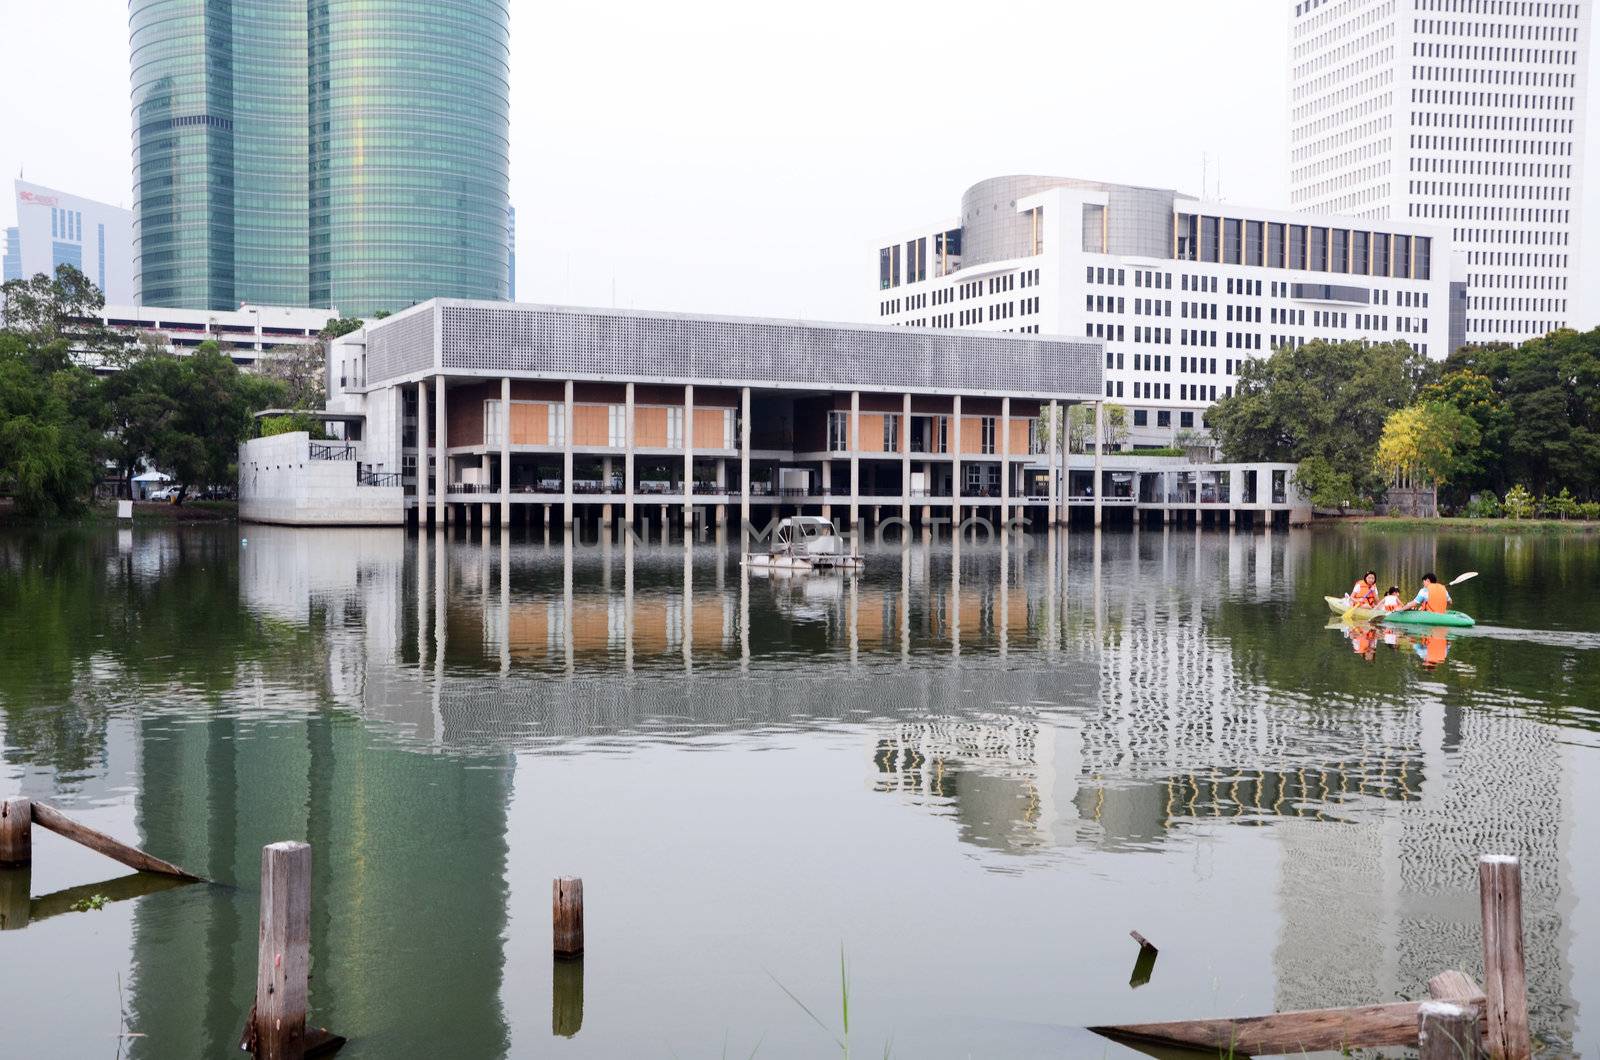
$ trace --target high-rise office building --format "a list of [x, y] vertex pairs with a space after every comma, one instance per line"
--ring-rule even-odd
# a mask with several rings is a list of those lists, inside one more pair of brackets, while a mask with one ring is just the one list
[[508, 101], [508, 10], [503, 0], [435, 0], [423, 5], [391, 0], [275, 0], [247, 4], [223, 0], [131, 0], [130, 22], [135, 208], [135, 265], [141, 302], [175, 307], [231, 309], [244, 302], [293, 306], [337, 306], [357, 316], [401, 308], [436, 296], [500, 299], [507, 295]]
[[1300, 0], [1294, 4], [1290, 35], [1290, 180], [1292, 205], [1299, 209], [1447, 225], [1465, 256], [1468, 297], [1466, 337], [1469, 342], [1520, 341], [1566, 324], [1574, 311], [1592, 0]]
[[1406, 220], [1382, 221], [1304, 214], [1192, 198], [1173, 191], [1059, 177], [1018, 175], [991, 178], [966, 189], [958, 217], [902, 233], [878, 247], [869, 318], [896, 325], [1087, 336], [1104, 342], [1104, 396], [1130, 409], [1130, 442], [1168, 445], [1180, 430], [1204, 428], [1208, 406], [1232, 393], [1242, 366], [1249, 359], [1314, 340], [1403, 341], [1438, 359], [1460, 342], [1465, 293], [1446, 228]]
[[101, 291], [107, 302], [130, 302], [133, 292], [131, 241], [132, 215], [129, 210], [19, 180], [15, 182], [16, 225], [5, 228], [3, 280], [22, 279], [41, 273], [52, 276], [59, 265], [70, 264], [85, 274]]

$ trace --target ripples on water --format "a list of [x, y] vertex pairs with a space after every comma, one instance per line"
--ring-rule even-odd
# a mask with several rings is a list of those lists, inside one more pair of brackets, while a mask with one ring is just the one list
[[[871, 549], [862, 575], [762, 576], [745, 573], [732, 547], [409, 538], [399, 533], [251, 528], [0, 535], [0, 694], [6, 786], [101, 816], [164, 855], [242, 889], [229, 895], [171, 892], [115, 906], [107, 949], [65, 918], [0, 942], [72, 953], [88, 982], [125, 967], [144, 1056], [200, 1054], [226, 1044], [249, 993], [256, 851], [264, 840], [305, 835], [317, 846], [326, 914], [313, 1001], [361, 1055], [526, 1054], [553, 1045], [584, 1055], [716, 1051], [725, 1031], [770, 1055], [814, 1055], [828, 1044], [761, 971], [778, 968], [826, 1006], [840, 942], [853, 953], [866, 1033], [924, 1055], [1073, 1053], [1072, 1024], [1382, 1001], [1420, 994], [1427, 977], [1450, 965], [1477, 972], [1473, 858], [1490, 849], [1526, 859], [1532, 987], [1540, 1033], [1564, 1053], [1594, 1038], [1595, 846], [1584, 813], [1593, 804], [1600, 606], [1566, 590], [1600, 580], [1594, 541], [1315, 534], [1080, 533], [1004, 546], [917, 542]], [[576, 864], [627, 928], [591, 966], [585, 1032], [552, 1042], [541, 1008], [551, 988], [541, 887]], [[1408, 586], [1426, 569], [1483, 571], [1458, 597], [1484, 624], [1463, 635], [1371, 638], [1331, 622], [1321, 598], [1370, 565]], [[405, 954], [442, 964], [459, 1038], [440, 1037], [440, 999], [409, 984]], [[1130, 927], [1162, 945], [1161, 967], [1137, 994], [1127, 984]], [[958, 964], [935, 981], [920, 973], [946, 959]]]

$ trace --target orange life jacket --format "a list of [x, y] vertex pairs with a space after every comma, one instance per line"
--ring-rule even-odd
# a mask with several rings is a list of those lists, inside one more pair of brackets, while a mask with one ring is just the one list
[[1425, 586], [1427, 597], [1422, 609], [1430, 613], [1443, 613], [1448, 610], [1449, 602], [1449, 595], [1445, 585], [1433, 581]]
[[1370, 607], [1376, 604], [1378, 597], [1375, 587], [1367, 583], [1364, 577], [1355, 584], [1349, 594], [1351, 605]]

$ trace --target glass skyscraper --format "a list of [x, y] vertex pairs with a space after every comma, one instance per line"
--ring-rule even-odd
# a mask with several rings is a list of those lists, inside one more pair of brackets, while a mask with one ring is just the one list
[[130, 16], [135, 204], [135, 264], [142, 303], [191, 308], [232, 309], [243, 303], [336, 307], [348, 315], [367, 315], [435, 297], [499, 299], [508, 296], [508, 10], [501, 0], [132, 0]]

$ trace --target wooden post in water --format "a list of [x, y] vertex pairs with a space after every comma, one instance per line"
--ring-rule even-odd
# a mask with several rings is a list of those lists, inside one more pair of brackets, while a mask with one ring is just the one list
[[26, 797], [10, 797], [0, 804], [0, 867], [19, 867], [31, 864], [31, 841], [32, 807], [31, 800]]
[[263, 847], [262, 858], [257, 986], [254, 1013], [255, 1056], [264, 1060], [298, 1060], [305, 1055], [309, 959], [311, 847], [302, 842], [278, 842]]
[[554, 955], [559, 958], [572, 958], [581, 957], [584, 951], [583, 893], [581, 877], [558, 877], [553, 882], [553, 943]]
[[1489, 1055], [1496, 1060], [1527, 1060], [1531, 1055], [1531, 1040], [1528, 1015], [1525, 958], [1523, 944], [1520, 861], [1516, 856], [1484, 855], [1478, 863], [1485, 975], [1484, 988], [1487, 999], [1487, 1042]]
[[1479, 1060], [1482, 1054], [1479, 1039], [1479, 1019], [1476, 1010], [1466, 1005], [1444, 1001], [1429, 1001], [1421, 1004], [1418, 1011], [1418, 1042], [1419, 1060]]

